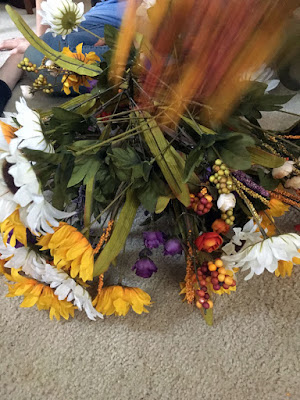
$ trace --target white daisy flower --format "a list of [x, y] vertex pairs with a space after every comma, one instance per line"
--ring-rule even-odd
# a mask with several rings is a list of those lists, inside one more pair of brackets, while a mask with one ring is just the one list
[[[21, 99], [20, 102], [16, 102], [17, 113], [10, 116], [0, 123], [0, 224], [19, 207], [21, 220], [25, 226], [35, 234], [53, 233], [52, 226], [57, 227], [60, 223], [56, 220], [66, 218], [73, 216], [74, 212], [68, 213], [55, 209], [45, 198], [34, 170], [31, 162], [18, 150], [24, 147], [45, 152], [54, 152], [53, 146], [47, 143], [44, 137], [42, 129], [39, 115], [28, 107], [24, 99]], [[18, 124], [13, 123], [14, 119]]]
[[242, 78], [242, 80], [246, 80], [253, 81], [261, 82], [267, 84], [267, 87], [265, 91], [266, 93], [270, 91], [275, 89], [279, 84], [280, 80], [275, 78], [274, 75], [275, 75], [274, 70], [273, 70], [269, 67], [267, 67], [264, 63], [257, 71], [250, 73], [245, 73]]
[[46, 260], [32, 250], [30, 250], [26, 247], [15, 248], [7, 244], [6, 246], [3, 241], [2, 235], [0, 235], [0, 259], [4, 259], [11, 258], [5, 263], [5, 267], [10, 269], [12, 268], [17, 269], [21, 268], [26, 275], [36, 280], [44, 283], [55, 289], [54, 293], [58, 298], [60, 300], [66, 300], [73, 303], [80, 311], [84, 310], [86, 313], [89, 319], [94, 320], [98, 317], [103, 318], [102, 314], [96, 311], [92, 304], [92, 300], [88, 292], [66, 273], [64, 271], [56, 269], [56, 268], [46, 262]]
[[61, 35], [63, 39], [74, 30], [77, 31], [80, 23], [85, 20], [84, 15], [84, 3], [75, 3], [71, 0], [49, 0], [41, 2], [41, 11], [38, 11], [42, 17], [42, 25], [49, 25], [50, 27], [46, 32], [52, 32], [54, 36]]
[[15, 138], [10, 141], [9, 147], [12, 154], [18, 149], [27, 148], [33, 150], [39, 150], [48, 153], [55, 153], [52, 145], [46, 142], [43, 132], [41, 124], [41, 120], [39, 114], [29, 108], [24, 98], [20, 98], [20, 101], [16, 101], [16, 107], [17, 113], [13, 114], [13, 116], [17, 121], [19, 125], [19, 129], [15, 133]]
[[237, 267], [242, 268], [242, 271], [250, 269], [250, 273], [246, 276], [245, 280], [252, 278], [254, 274], [258, 275], [262, 274], [265, 269], [272, 273], [277, 269], [279, 260], [290, 261], [295, 257], [299, 256], [298, 250], [300, 247], [300, 236], [292, 233], [269, 238], [243, 248], [235, 254], [222, 256], [222, 259], [226, 268], [232, 268]]

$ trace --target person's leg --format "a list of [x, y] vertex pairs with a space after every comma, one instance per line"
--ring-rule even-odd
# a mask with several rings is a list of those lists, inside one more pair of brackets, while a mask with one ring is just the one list
[[2, 115], [5, 106], [8, 101], [11, 97], [12, 91], [17, 83], [20, 79], [23, 73], [23, 71], [17, 68], [18, 63], [23, 59], [24, 55], [22, 54], [12, 54], [6, 61], [0, 70], [0, 116]]

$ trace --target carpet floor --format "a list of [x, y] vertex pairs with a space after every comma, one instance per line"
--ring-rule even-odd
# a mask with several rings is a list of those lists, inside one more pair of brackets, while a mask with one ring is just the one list
[[[46, 312], [19, 308], [20, 300], [4, 298], [7, 291], [4, 278], [0, 279], [0, 400], [78, 400], [89, 399], [174, 400], [195, 398], [205, 400], [298, 400], [300, 396], [300, 342], [299, 338], [300, 330], [300, 269], [296, 267], [291, 278], [279, 279], [267, 272], [247, 282], [240, 275], [236, 294], [219, 297], [215, 300], [214, 327], [207, 327], [198, 311], [181, 302], [178, 283], [183, 280], [185, 269], [183, 258], [163, 257], [157, 250], [154, 261], [159, 267], [157, 274], [151, 279], [143, 281], [127, 271], [126, 285], [139, 285], [150, 294], [154, 302], [149, 314], [139, 316], [131, 312], [124, 318], [110, 317], [94, 322], [88, 320], [83, 313], [77, 312], [75, 320], [55, 322], [50, 321]], [[119, 258], [119, 267], [128, 270], [135, 261], [142, 246], [142, 228], [140, 224], [144, 218], [141, 210], [126, 246], [126, 254]], [[4, 6], [0, 3], [0, 40], [6, 37], [16, 37], [17, 33], [4, 11]], [[293, 123], [294, 119], [287, 115], [275, 113], [264, 117], [264, 124], [281, 128]], [[57, 104], [57, 99], [39, 95], [29, 102], [30, 106], [42, 108]], [[294, 212], [282, 221], [282, 229], [290, 229], [299, 219], [299, 215]], [[288, 111], [299, 112], [300, 101], [298, 96], [285, 107]], [[18, 86], [6, 110], [14, 111], [14, 102], [21, 94]], [[107, 283], [117, 283], [118, 270], [107, 277]], [[30, 23], [34, 24], [33, 16], [25, 16]], [[0, 66], [6, 54], [0, 53]]]

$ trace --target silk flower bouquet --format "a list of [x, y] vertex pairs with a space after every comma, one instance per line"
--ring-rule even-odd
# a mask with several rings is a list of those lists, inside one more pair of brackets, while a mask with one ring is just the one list
[[[100, 59], [93, 53], [83, 54], [80, 44], [75, 54], [66, 49], [57, 53], [34, 34], [19, 15], [7, 5], [7, 11], [21, 32], [46, 57], [38, 67], [25, 58], [18, 67], [38, 75], [29, 95], [39, 90], [51, 94], [55, 88], [47, 82], [47, 74], [55, 75], [67, 95], [85, 85], [89, 91], [49, 110], [31, 110], [22, 97], [16, 104], [16, 113], [6, 115], [0, 122], [1, 197], [0, 218], [0, 271], [8, 281], [8, 297], [23, 296], [21, 307], [37, 306], [39, 310], [49, 310], [50, 317], [69, 319], [76, 309], [84, 311], [90, 320], [113, 314], [124, 317], [131, 308], [137, 315], [147, 311], [152, 304], [151, 296], [139, 288], [121, 285], [105, 286], [105, 273], [113, 265], [118, 265], [118, 256], [124, 248], [139, 206], [145, 210], [144, 246], [129, 273], [148, 280], [158, 269], [151, 258], [152, 250], [161, 246], [168, 257], [184, 253], [186, 261], [184, 282], [179, 282], [184, 300], [198, 308], [208, 324], [212, 324], [212, 313], [215, 294], [230, 294], [237, 289], [237, 272], [248, 270], [247, 280], [266, 271], [283, 277], [292, 273], [293, 265], [299, 263], [300, 236], [296, 233], [280, 234], [274, 220], [292, 208], [300, 209], [299, 122], [285, 132], [263, 129], [260, 125], [261, 111], [279, 111], [292, 96], [280, 96], [268, 93], [279, 81], [269, 80], [260, 81], [258, 71], [262, 64], [269, 61], [294, 5], [286, 6], [279, 2], [266, 13], [265, 8], [257, 3], [251, 17], [240, 13], [235, 2], [228, 2], [228, 13], [222, 12], [219, 1], [203, 2], [197, 8], [193, 2], [159, 0], [147, 10], [147, 29], [142, 36], [138, 31], [140, 10], [132, 0], [128, 2], [120, 31], [110, 26], [105, 27], [105, 41], [111, 49]], [[81, 25], [83, 8], [69, 0], [49, 1], [43, 5], [44, 18], [54, 33], [67, 34]], [[231, 43], [232, 31], [229, 15], [236, 15], [240, 29], [238, 43]], [[200, 23], [205, 7], [222, 13], [206, 13], [205, 25]], [[274, 35], [266, 45], [261, 40], [271, 28]], [[213, 57], [217, 42], [226, 53]], [[164, 233], [155, 227], [161, 221], [167, 221]], [[227, 35], [209, 35], [213, 27]], [[253, 10], [253, 2], [249, 0], [244, 7]], [[262, 17], [265, 23], [258, 25], [256, 20]]]

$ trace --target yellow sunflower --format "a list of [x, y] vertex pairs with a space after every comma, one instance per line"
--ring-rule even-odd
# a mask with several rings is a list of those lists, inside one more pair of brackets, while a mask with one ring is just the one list
[[0, 260], [0, 275], [3, 275], [5, 272], [4, 265], [6, 261], [7, 260]]
[[143, 306], [149, 306], [152, 304], [150, 296], [145, 292], [139, 288], [135, 287], [112, 286], [108, 286], [103, 288], [94, 300], [93, 304], [97, 311], [102, 313], [104, 315], [110, 315], [114, 314], [118, 316], [125, 316], [129, 311], [131, 306], [135, 313], [139, 314], [150, 312]]
[[[89, 87], [89, 82], [90, 77], [72, 73], [71, 74], [67, 74], [62, 77], [63, 91], [68, 95], [71, 93], [70, 88], [72, 87], [75, 92], [79, 93], [79, 87], [84, 86]], [[101, 60], [100, 59], [95, 52], [91, 52], [84, 54], [82, 52], [82, 48], [83, 44], [82, 43], [76, 46], [76, 53], [71, 52], [68, 47], [63, 48], [63, 53], [69, 57], [74, 58], [81, 61], [86, 64], [92, 64], [96, 62]]]
[[[295, 257], [291, 260], [293, 261], [287, 261], [279, 260], [278, 263], [278, 267], [275, 271], [275, 275], [278, 277], [280, 276], [284, 277], [287, 275], [290, 277], [292, 273], [293, 267], [295, 265], [300, 265], [300, 259], [299, 257]], [[300, 250], [297, 251], [300, 252]]]
[[28, 308], [37, 305], [39, 310], [49, 310], [49, 316], [51, 320], [55, 317], [59, 321], [61, 316], [68, 321], [70, 315], [74, 318], [74, 311], [76, 308], [72, 303], [65, 300], [58, 300], [58, 297], [54, 293], [53, 289], [33, 279], [26, 278], [18, 273], [21, 270], [11, 269], [11, 275], [4, 273], [5, 276], [9, 281], [16, 282], [12, 284], [7, 283], [9, 292], [5, 297], [13, 297], [24, 296], [24, 300], [19, 307]]
[[9, 144], [11, 140], [15, 137], [14, 133], [19, 129], [17, 128], [16, 128], [0, 120], [0, 127], [2, 131], [4, 137], [8, 144]]
[[85, 282], [93, 279], [94, 259], [93, 249], [88, 240], [75, 228], [65, 223], [61, 222], [58, 228], [54, 228], [54, 234], [47, 234], [38, 239], [38, 245], [42, 246], [41, 250], [49, 250], [54, 259], [54, 265], [59, 269], [63, 269], [69, 272], [71, 277], [74, 278], [78, 276]]
[[6, 245], [10, 232], [11, 232], [10, 245], [15, 248], [16, 242], [17, 240], [23, 244], [25, 246], [27, 246], [27, 241], [26, 228], [20, 220], [19, 214], [19, 210], [15, 210], [10, 216], [3, 221], [0, 225], [1, 234], [3, 235], [3, 241]]
[[279, 200], [274, 198], [272, 198], [269, 202], [269, 208], [266, 210], [260, 212], [259, 214], [262, 218], [261, 225], [263, 229], [267, 229], [267, 232], [268, 236], [274, 236], [276, 233], [276, 229], [274, 217], [279, 217], [283, 215], [288, 211], [290, 207]]

